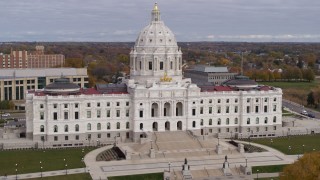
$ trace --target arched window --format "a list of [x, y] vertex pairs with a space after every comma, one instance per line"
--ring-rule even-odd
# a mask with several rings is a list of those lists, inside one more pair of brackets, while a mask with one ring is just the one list
[[201, 119], [200, 124], [202, 127], [203, 125], [203, 119]]
[[247, 118], [247, 124], [250, 124], [250, 118]]
[[276, 119], [277, 119], [275, 115], [273, 118], [273, 123], [276, 123]]
[[97, 126], [97, 130], [101, 130], [101, 123], [98, 123]]
[[91, 130], [91, 124], [89, 122], [87, 125], [87, 130]]
[[68, 132], [68, 125], [65, 125], [64, 128], [64, 132]]
[[194, 120], [192, 123], [192, 127], [195, 128], [196, 126], [196, 122]]
[[209, 125], [212, 125], [212, 119], [209, 119]]
[[44, 132], [44, 125], [41, 125], [40, 128], [40, 132]]
[[140, 123], [140, 130], [143, 130], [143, 123]]
[[130, 127], [130, 123], [128, 122], [126, 122], [126, 129], [129, 129]]
[[217, 122], [217, 125], [221, 125], [221, 119], [219, 118]]
[[75, 126], [75, 131], [78, 132], [79, 130], [79, 125], [77, 123]]
[[235, 124], [238, 124], [238, 118], [235, 118]]
[[117, 129], [120, 129], [120, 122], [117, 122]]
[[56, 125], [54, 125], [54, 132], [58, 132], [58, 126]]
[[111, 129], [111, 126], [109, 121], [107, 124], [107, 129]]
[[268, 123], [268, 119], [269, 118], [265, 117], [265, 121], [264, 121], [266, 125]]
[[259, 118], [257, 116], [256, 120], [256, 124], [259, 124]]
[[230, 121], [228, 117], [226, 120], [226, 124], [229, 125]]

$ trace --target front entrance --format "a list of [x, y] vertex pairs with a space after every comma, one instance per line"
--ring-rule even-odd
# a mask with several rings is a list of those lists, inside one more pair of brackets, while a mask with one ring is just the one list
[[165, 129], [166, 131], [170, 131], [170, 122], [168, 120], [165, 124]]
[[182, 123], [183, 122], [179, 121], [177, 123], [177, 130], [182, 130]]
[[158, 123], [157, 122], [153, 122], [153, 126], [152, 124], [153, 131], [158, 131]]

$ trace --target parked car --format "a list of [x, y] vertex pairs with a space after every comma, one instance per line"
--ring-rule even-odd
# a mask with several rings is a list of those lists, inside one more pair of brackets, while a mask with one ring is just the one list
[[10, 115], [10, 113], [6, 113], [2, 114], [2, 117], [9, 117]]
[[302, 110], [301, 114], [307, 116], [308, 116], [308, 112], [306, 110]]
[[308, 117], [313, 118], [315, 118], [315, 115], [311, 113], [308, 113]]

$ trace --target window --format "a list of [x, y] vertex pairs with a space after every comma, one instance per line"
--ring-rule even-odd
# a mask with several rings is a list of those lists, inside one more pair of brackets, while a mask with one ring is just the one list
[[160, 70], [163, 70], [164, 66], [163, 68], [163, 62], [161, 60], [160, 65]]
[[268, 110], [267, 106], [264, 106], [264, 112], [267, 113], [268, 111]]
[[250, 98], [247, 98], [247, 102], [249, 103], [250, 102]]
[[226, 106], [226, 113], [229, 113], [229, 106]]
[[58, 136], [54, 136], [54, 141], [58, 141]]
[[91, 118], [91, 111], [87, 111], [87, 118]]
[[268, 102], [268, 98], [266, 98], [265, 97], [264, 102]]
[[126, 122], [126, 129], [129, 129], [130, 127], [130, 123], [128, 122]]
[[149, 70], [152, 70], [152, 63], [153, 62], [149, 61]]
[[229, 103], [229, 99], [226, 99], [226, 103]]
[[107, 129], [111, 129], [111, 126], [109, 122], [107, 124]]
[[67, 120], [68, 118], [68, 112], [64, 112], [64, 120]]
[[235, 100], [235, 103], [239, 102], [238, 101], [237, 97]]
[[259, 127], [257, 127], [256, 130], [256, 132], [259, 132]]
[[217, 122], [217, 125], [221, 125], [221, 119], [219, 118]]
[[192, 127], [195, 128], [196, 126], [196, 122], [194, 120], [192, 123]]
[[97, 130], [101, 130], [101, 123], [98, 123], [97, 126]]
[[234, 123], [237, 124], [238, 124], [238, 118], [235, 118]]
[[75, 131], [78, 132], [79, 130], [79, 125], [77, 123], [75, 126]]
[[68, 108], [68, 104], [64, 104], [64, 108]]
[[218, 99], [218, 103], [221, 103], [221, 99]]
[[57, 107], [57, 104], [53, 104], [54, 109], [58, 108]]
[[116, 117], [120, 117], [120, 110], [116, 110]]
[[79, 140], [79, 135], [76, 135], [75, 138], [75, 140]]
[[230, 121], [228, 117], [226, 120], [226, 125], [229, 125], [230, 123]]
[[40, 120], [44, 120], [44, 112], [40, 112]]
[[268, 118], [266, 116], [264, 122], [266, 125], [268, 122]]
[[201, 98], [200, 103], [201, 104], [203, 104], [203, 100]]
[[100, 107], [100, 102], [97, 102], [97, 107]]
[[212, 114], [212, 107], [209, 107], [209, 114]]
[[256, 124], [259, 124], [259, 118], [257, 116], [256, 120]]
[[110, 102], [107, 102], [107, 106], [109, 107], [110, 106]]
[[107, 133], [107, 138], [110, 138], [111, 136], [111, 134], [109, 133]]
[[273, 126], [273, 130], [276, 130], [277, 129], [276, 126]]
[[256, 98], [256, 102], [259, 102], [259, 100], [260, 99]]
[[79, 119], [79, 112], [75, 112], [75, 119]]
[[247, 124], [250, 124], [250, 118], [247, 118]]
[[273, 111], [276, 112], [277, 108], [277, 106], [275, 105], [273, 105]]
[[126, 117], [129, 117], [129, 114], [130, 112], [128, 108], [126, 111]]
[[127, 100], [126, 105], [127, 106], [129, 106], [129, 102]]
[[65, 136], [65, 140], [67, 141], [68, 140], [68, 136]]
[[226, 132], [229, 132], [229, 128], [226, 128]]
[[209, 103], [211, 104], [212, 103], [212, 99], [209, 99]]
[[250, 106], [247, 106], [247, 113], [250, 113]]
[[212, 125], [212, 119], [209, 119], [209, 125]]
[[87, 103], [87, 107], [91, 107], [91, 103]]
[[43, 109], [44, 107], [44, 105], [42, 104], [40, 104], [40, 109]]
[[202, 127], [203, 125], [203, 119], [201, 119], [200, 124]]
[[276, 116], [274, 116], [273, 119], [273, 123], [276, 123]]
[[255, 112], [258, 113], [259, 113], [259, 106], [255, 106]]
[[78, 108], [79, 106], [79, 104], [77, 103], [75, 103], [75, 108]]
[[120, 129], [120, 122], [117, 122], [116, 127], [118, 129]]
[[68, 125], [65, 125], [64, 128], [64, 132], [68, 132]]
[[238, 106], [235, 106], [234, 112], [237, 113], [238, 113]]
[[87, 125], [87, 130], [91, 130], [91, 124], [89, 122]]
[[200, 107], [200, 114], [203, 114], [203, 107]]
[[172, 71], [173, 67], [173, 63], [174, 62], [170, 61], [170, 68]]
[[120, 106], [120, 102], [116, 102], [116, 106]]
[[140, 110], [139, 114], [140, 118], [143, 118], [143, 110]]
[[57, 112], [53, 112], [53, 119], [56, 120], [57, 120]]
[[140, 130], [143, 130], [143, 123], [140, 123]]
[[56, 125], [55, 124], [53, 130], [54, 128], [54, 132], [58, 132], [58, 126]]
[[265, 131], [268, 131], [268, 127], [265, 127]]
[[40, 128], [40, 132], [44, 132], [44, 125], [41, 125]]
[[97, 110], [97, 118], [100, 118], [101, 116], [101, 110]]
[[97, 134], [97, 138], [101, 139], [99, 138], [101, 138], [101, 134], [99, 134], [101, 133]]
[[277, 100], [277, 98], [272, 99], [274, 100], [275, 103]]
[[195, 116], [196, 114], [196, 109], [194, 107], [192, 110], [192, 115]]
[[106, 112], [106, 116], [109, 117], [110, 117], [110, 110], [107, 110]]

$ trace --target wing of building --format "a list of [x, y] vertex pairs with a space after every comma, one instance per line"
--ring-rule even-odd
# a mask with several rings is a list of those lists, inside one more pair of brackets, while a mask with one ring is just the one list
[[140, 141], [154, 131], [189, 131], [196, 135], [210, 134], [228, 137], [234, 135], [246, 137], [250, 136], [275, 136], [281, 133], [282, 119], [282, 89], [258, 85], [254, 82], [244, 78], [233, 79], [220, 86], [205, 85], [201, 86], [192, 83], [191, 79], [182, 77], [182, 53], [171, 30], [167, 27], [161, 19], [158, 7], [156, 3], [151, 13], [151, 21], [140, 33], [130, 54], [130, 78], [123, 84], [98, 85], [94, 88], [84, 89], [74, 85], [65, 79], [60, 79], [43, 90], [29, 91], [27, 95], [26, 105], [27, 121], [27, 137], [37, 141], [44, 141], [54, 146], [71, 146], [80, 145], [94, 141], [107, 142], [113, 142], [115, 138], [121, 141]]

